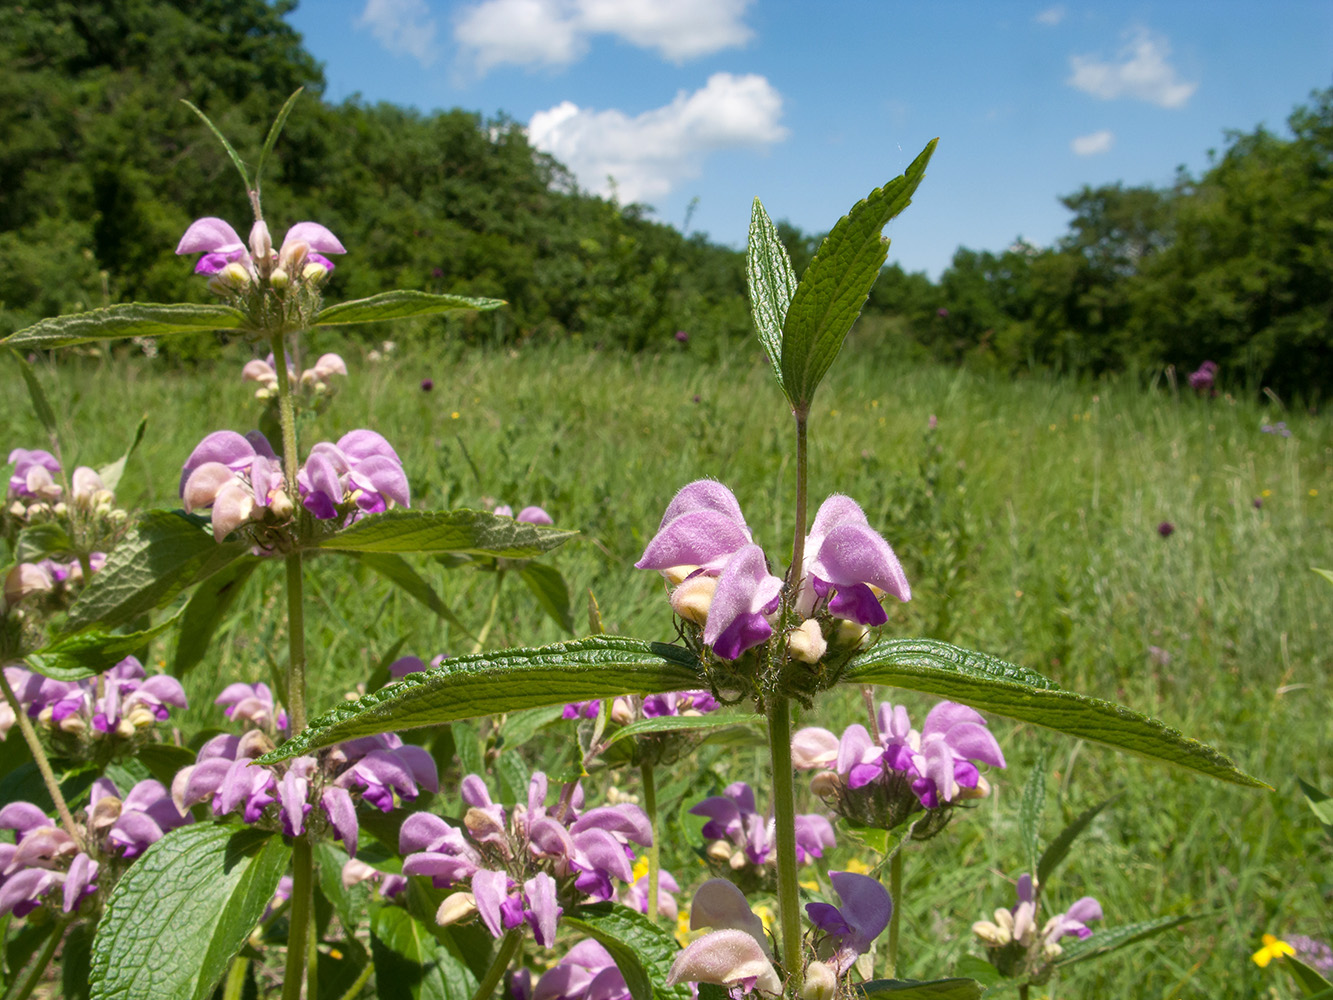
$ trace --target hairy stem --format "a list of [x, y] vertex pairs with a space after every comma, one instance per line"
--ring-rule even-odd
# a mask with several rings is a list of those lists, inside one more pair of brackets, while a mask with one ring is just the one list
[[286, 581], [289, 641], [289, 658], [287, 674], [287, 701], [292, 735], [298, 734], [306, 728], [307, 720], [306, 698], [306, 657], [304, 634], [302, 555], [299, 550], [286, 555]]
[[640, 765], [644, 797], [644, 809], [650, 821], [652, 841], [645, 854], [648, 863], [647, 914], [650, 921], [656, 921], [658, 916], [658, 903], [660, 860], [660, 845], [654, 771], [652, 764], [646, 763]]
[[491, 965], [473, 996], [473, 1000], [489, 1000], [495, 993], [510, 963], [517, 953], [522, 940], [523, 932], [521, 927], [509, 930], [501, 941]]
[[68, 921], [61, 920], [48, 938], [41, 952], [23, 980], [17, 985], [17, 989], [6, 994], [5, 1000], [27, 1000], [42, 980], [63, 937]]
[[802, 407], [793, 411], [796, 424], [796, 487], [795, 520], [791, 564], [788, 574], [788, 596], [789, 606], [794, 606], [798, 600], [802, 574], [806, 531], [808, 466], [807, 443], [808, 412]]
[[505, 574], [505, 570], [497, 570], [495, 588], [489, 606], [487, 617], [478, 633], [477, 638], [472, 651], [474, 654], [482, 651], [492, 628], [497, 618], [503, 580]]
[[45, 751], [24, 707], [20, 704], [5, 674], [0, 670], [0, 691], [9, 707], [31, 752], [44, 784], [51, 797], [62, 824], [80, 852], [85, 849], [82, 836], [75, 824], [72, 814], [61, 792], [58, 781], [46, 755]]
[[801, 945], [802, 935], [799, 905], [798, 869], [796, 860], [794, 779], [791, 758], [791, 726], [789, 701], [781, 695], [773, 695], [768, 704], [768, 729], [773, 788], [773, 800], [777, 853], [778, 898], [783, 970], [793, 993], [799, 996], [803, 970]]
[[903, 852], [900, 847], [890, 858], [890, 883], [889, 890], [892, 903], [892, 908], [888, 930], [887, 953], [887, 968], [889, 978], [897, 978], [897, 970], [899, 947], [900, 917], [902, 910], [902, 892]]
[[313, 852], [308, 837], [303, 835], [294, 839], [293, 863], [293, 885], [289, 915], [289, 928], [282, 1000], [300, 1000], [307, 970], [306, 960], [313, 896]]

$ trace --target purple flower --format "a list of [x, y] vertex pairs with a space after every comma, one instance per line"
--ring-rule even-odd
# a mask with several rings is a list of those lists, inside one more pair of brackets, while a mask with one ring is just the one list
[[1286, 936], [1285, 940], [1295, 950], [1297, 958], [1327, 978], [1333, 971], [1333, 950], [1328, 943], [1303, 934]]
[[340, 507], [354, 502], [353, 519], [361, 514], [385, 511], [391, 504], [410, 507], [410, 487], [398, 455], [385, 439], [374, 431], [362, 429], [350, 432], [333, 444], [322, 442], [315, 445], [297, 478], [303, 505], [320, 520], [338, 517]]
[[1198, 369], [1188, 375], [1188, 385], [1199, 394], [1213, 393], [1216, 375], [1219, 369], [1217, 364], [1210, 360], [1205, 360]]
[[886, 541], [872, 529], [862, 509], [850, 497], [834, 494], [825, 500], [816, 514], [805, 543], [807, 561], [799, 608], [803, 617], [809, 618], [818, 600], [826, 600], [831, 615], [874, 627], [888, 620], [873, 588], [889, 593], [904, 602], [911, 600], [910, 588], [898, 559]]
[[676, 341], [683, 344], [689, 342], [689, 335], [687, 331], [681, 330], [677, 330], [674, 336]]
[[401, 802], [411, 802], [417, 798], [419, 785], [433, 792], [438, 792], [438, 773], [433, 757], [421, 747], [405, 744], [393, 733], [365, 739], [376, 740], [381, 744], [355, 758], [353, 763], [334, 780], [337, 787], [360, 791], [362, 800], [384, 812], [394, 809], [395, 792]]
[[1097, 900], [1089, 896], [1081, 897], [1068, 910], [1049, 919], [1038, 934], [1037, 927], [1037, 894], [1032, 875], [1024, 874], [1017, 880], [1016, 891], [1018, 902], [1012, 909], [996, 909], [994, 921], [979, 921], [973, 924], [973, 931], [988, 948], [1002, 948], [1014, 942], [1031, 952], [1040, 960], [1049, 961], [1059, 956], [1063, 950], [1058, 942], [1062, 937], [1075, 936], [1082, 940], [1093, 935], [1087, 922], [1103, 919], [1103, 911]]
[[1166, 538], [1172, 535], [1176, 531], [1174, 524], [1168, 521], [1162, 521], [1157, 528], [1157, 532], [1162, 538]]
[[753, 540], [735, 497], [728, 488], [713, 480], [698, 480], [682, 488], [669, 504], [656, 534], [635, 566], [640, 569], [668, 571], [683, 567], [713, 576], [720, 574], [732, 555]]
[[9, 479], [8, 490], [10, 497], [43, 500], [56, 500], [61, 496], [61, 490], [54, 477], [61, 474], [61, 466], [54, 456], [46, 450], [17, 448], [12, 450], [7, 459], [15, 468]]
[[340, 254], [346, 252], [342, 244], [325, 226], [312, 222], [299, 222], [287, 231], [281, 249], [274, 254], [267, 227], [263, 221], [256, 222], [252, 230], [248, 249], [231, 225], [217, 217], [203, 217], [191, 224], [175, 251], [178, 255], [203, 253], [195, 268], [196, 273], [213, 275], [221, 272], [230, 264], [240, 264], [254, 281], [260, 277], [255, 261], [263, 262], [266, 275], [275, 266], [285, 265], [288, 273], [297, 272], [308, 262], [330, 271], [335, 267], [324, 254]]
[[1260, 429], [1262, 433], [1272, 434], [1286, 438], [1291, 436], [1291, 431], [1284, 421], [1279, 421], [1274, 424], [1263, 424]]
[[[672, 874], [664, 870], [659, 870], [658, 889], [658, 911], [670, 921], [677, 920], [678, 908], [673, 894], [680, 891], [680, 886]], [[648, 913], [648, 899], [649, 873], [645, 870], [643, 874], [638, 876], [621, 894], [621, 903], [642, 913]]]
[[594, 719], [599, 713], [601, 702], [598, 698], [586, 701], [566, 704], [562, 711], [562, 718], [569, 720], [580, 718]]
[[550, 969], [542, 975], [532, 995], [532, 1000], [630, 1000], [631, 994], [613, 958], [600, 943], [588, 938], [575, 945]]
[[499, 505], [494, 508], [493, 513], [498, 516], [513, 517], [517, 522], [541, 525], [554, 525], [553, 518], [542, 508], [538, 506], [530, 506], [523, 508], [515, 517], [512, 507], [508, 505]]
[[118, 853], [127, 860], [136, 857], [171, 830], [194, 821], [190, 814], [177, 808], [168, 790], [159, 781], [148, 779], [138, 782], [122, 800], [114, 783], [106, 778], [100, 778], [93, 784], [87, 809], [89, 831], [98, 836], [104, 835], [105, 850]]
[[875, 879], [849, 872], [829, 872], [829, 879], [841, 902], [841, 906], [820, 902], [806, 904], [806, 911], [812, 922], [824, 935], [816, 948], [821, 959], [831, 962], [836, 974], [841, 975], [849, 969], [859, 955], [864, 954], [887, 926], [894, 907], [888, 891]]
[[0, 913], [22, 917], [47, 901], [47, 897], [59, 888], [64, 913], [74, 913], [82, 900], [96, 891], [97, 862], [80, 851], [70, 835], [35, 805], [22, 801], [10, 803], [0, 810], [0, 829], [14, 830], [14, 843], [0, 843]]
[[286, 712], [278, 707], [272, 691], [263, 681], [253, 684], [236, 682], [227, 686], [215, 700], [215, 704], [223, 706], [226, 717], [234, 721], [242, 722], [271, 731], [287, 731], [289, 723]]
[[716, 655], [725, 659], [734, 660], [747, 650], [766, 641], [773, 633], [768, 617], [777, 611], [781, 598], [782, 580], [768, 572], [765, 556], [758, 545], [746, 544], [731, 556], [721, 573], [708, 613], [703, 636], [704, 643], [712, 647]]
[[676, 957], [668, 974], [667, 986], [672, 987], [681, 982], [705, 982], [729, 987], [737, 993], [747, 993], [757, 989], [770, 994], [781, 994], [781, 983], [772, 964], [772, 953], [761, 921], [750, 909], [744, 895], [735, 885], [723, 879], [710, 879], [696, 891], [690, 907], [690, 929], [714, 928], [711, 932], [693, 942]]
[[[757, 812], [753, 790], [745, 782], [736, 782], [724, 789], [723, 795], [708, 798], [689, 809], [690, 814], [709, 817], [701, 832], [704, 837], [715, 842], [708, 852], [710, 857], [725, 861], [734, 871], [748, 864], [759, 868], [768, 863], [776, 847], [774, 818]], [[823, 850], [834, 846], [834, 835], [831, 825], [825, 817], [813, 813], [796, 816], [797, 857], [799, 864], [822, 856]]]
[[434, 385], [432, 378], [423, 378], [420, 383], [420, 389], [424, 392], [432, 392]]

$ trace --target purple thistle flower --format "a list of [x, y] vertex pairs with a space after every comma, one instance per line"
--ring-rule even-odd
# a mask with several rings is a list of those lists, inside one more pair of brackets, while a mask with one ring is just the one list
[[1210, 360], [1205, 360], [1197, 370], [1189, 374], [1187, 380], [1190, 387], [1200, 394], [1210, 393], [1214, 391], [1216, 375], [1219, 369], [1217, 364]]
[[1176, 531], [1174, 524], [1168, 521], [1162, 521], [1157, 528], [1157, 533], [1163, 538], [1169, 537]]

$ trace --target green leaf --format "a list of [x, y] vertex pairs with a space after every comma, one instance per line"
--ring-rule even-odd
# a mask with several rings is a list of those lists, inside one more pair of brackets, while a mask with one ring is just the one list
[[53, 520], [28, 526], [19, 532], [16, 539], [14, 557], [17, 562], [36, 562], [51, 556], [63, 556], [71, 552], [73, 543], [63, 526]]
[[669, 990], [664, 985], [671, 965], [680, 949], [673, 937], [643, 915], [620, 904], [599, 903], [576, 908], [562, 918], [561, 925], [582, 931], [603, 945], [615, 961], [634, 1000], [649, 1000], [671, 998], [686, 1000], [690, 995], [689, 986], [683, 983]]
[[504, 300], [433, 294], [410, 290], [393, 290], [362, 299], [335, 304], [319, 311], [311, 326], [343, 325], [403, 319], [431, 315], [464, 309], [475, 310], [491, 310], [506, 304]]
[[173, 653], [171, 672], [175, 677], [182, 677], [205, 657], [216, 631], [243, 590], [247, 581], [263, 560], [256, 557], [242, 556], [201, 583], [190, 597], [181, 615], [181, 625]]
[[1333, 582], [1333, 571], [1315, 567], [1311, 567], [1312, 571], [1320, 575], [1332, 584]]
[[277, 115], [268, 132], [255, 169], [255, 191], [258, 197], [262, 192], [262, 174], [266, 161], [282, 131], [288, 117], [305, 87], [299, 87], [287, 99]]
[[647, 735], [691, 732], [689, 733], [706, 732], [735, 727], [752, 728], [766, 725], [765, 716], [755, 714], [733, 715], [710, 715], [696, 716], [665, 716], [640, 720], [617, 729], [602, 745], [608, 747], [623, 740]]
[[[1040, 822], [1045, 802], [1047, 754], [1043, 748], [1034, 763], [1025, 786], [1019, 812], [1020, 838], [1024, 852], [1024, 872], [1036, 875], [1040, 850]], [[1038, 888], [1043, 884], [1045, 878], [1037, 877]]]
[[1298, 781], [1308, 806], [1325, 828], [1326, 832], [1333, 833], [1333, 798], [1314, 785], [1298, 777]]
[[92, 946], [96, 924], [84, 921], [74, 926], [66, 937], [61, 950], [61, 970], [62, 1000], [87, 1000], [90, 992], [90, 969]]
[[32, 367], [19, 352], [11, 352], [19, 365], [21, 374], [27, 388], [34, 412], [43, 427], [53, 439], [57, 433], [57, 426], [54, 412]]
[[113, 462], [96, 470], [107, 490], [115, 491], [118, 487], [128, 460], [137, 449], [143, 438], [147, 423], [146, 414], [139, 422], [132, 440], [125, 453]]
[[158, 337], [191, 332], [242, 329], [246, 324], [246, 316], [235, 308], [220, 304], [173, 304], [129, 303], [46, 319], [10, 335], [0, 342], [12, 348], [51, 349], [98, 341], [137, 337]]
[[1054, 964], [1060, 968], [1105, 955], [1124, 947], [1153, 937], [1197, 918], [1197, 915], [1169, 916], [1098, 930], [1088, 938], [1063, 946], [1064, 951]]
[[861, 984], [854, 989], [866, 995], [892, 994], [896, 1000], [979, 1000], [982, 994], [982, 985], [977, 981], [961, 978], [951, 978], [929, 981], [897, 980], [873, 980]]
[[1044, 885], [1048, 878], [1065, 858], [1075, 839], [1084, 832], [1096, 816], [1120, 796], [1116, 795], [1109, 798], [1081, 813], [1063, 829], [1042, 854], [1035, 868], [1038, 885]]
[[562, 574], [552, 566], [543, 563], [529, 562], [521, 568], [520, 575], [544, 611], [565, 631], [573, 635], [575, 632], [569, 588]]
[[202, 823], [178, 828], [151, 846], [126, 872], [113, 891], [94, 943], [92, 966], [93, 1000], [126, 1000], [143, 996], [161, 1000], [200, 1000], [211, 995], [212, 989], [259, 921], [290, 859], [290, 849], [279, 836], [233, 824]]
[[314, 847], [317, 875], [320, 889], [333, 907], [346, 932], [350, 935], [354, 934], [365, 915], [370, 892], [367, 883], [363, 882], [344, 887], [341, 877], [342, 870], [348, 859], [347, 853], [329, 841], [319, 841]]
[[380, 906], [371, 918], [371, 947], [376, 970], [377, 996], [383, 1000], [468, 1000], [477, 988], [477, 981], [460, 957], [452, 955], [424, 924], [399, 906]]
[[852, 837], [871, 849], [883, 858], [894, 852], [910, 831], [910, 824], [903, 823], [891, 830], [869, 825], [843, 817], [840, 823]]
[[781, 354], [782, 384], [795, 410], [807, 410], [814, 392], [838, 353], [847, 334], [856, 319], [887, 257], [888, 241], [881, 236], [884, 226], [909, 205], [938, 141], [933, 139], [902, 175], [872, 192], [834, 226], [801, 278], [787, 310], [783, 329]]
[[201, 526], [206, 522], [177, 511], [147, 511], [108, 556], [107, 563], [75, 601], [65, 625], [66, 634], [98, 627], [117, 627], [170, 600], [192, 583], [205, 579], [247, 553], [249, 547], [244, 542], [219, 543]]
[[241, 177], [246, 192], [250, 192], [253, 188], [244, 164], [239, 155], [228, 140], [205, 113], [188, 100], [181, 99], [181, 102], [191, 109], [205, 124], [213, 133], [224, 148]]
[[425, 579], [403, 558], [391, 552], [358, 552], [350, 553], [364, 565], [401, 589], [470, 638], [476, 639], [471, 631], [443, 601]]
[[1279, 962], [1293, 977], [1307, 999], [1328, 996], [1333, 989], [1333, 984], [1317, 971], [1291, 954], [1280, 957]]
[[758, 336], [772, 367], [780, 388], [786, 389], [783, 379], [782, 360], [783, 326], [797, 283], [787, 251], [759, 199], [754, 198], [746, 252], [747, 282], [752, 315]]
[[392, 510], [364, 517], [345, 529], [319, 541], [319, 548], [355, 552], [384, 552], [461, 553], [517, 559], [532, 558], [556, 547], [576, 535], [576, 531], [534, 525], [480, 511], [465, 510], [441, 511]]
[[953, 971], [961, 976], [979, 981], [984, 986], [988, 988], [999, 984], [1004, 981], [1005, 977], [996, 967], [986, 960], [971, 954], [965, 954], [959, 958]]
[[43, 648], [26, 655], [25, 660], [33, 670], [55, 680], [71, 681], [94, 675], [108, 669], [128, 656], [139, 653], [151, 641], [176, 625], [179, 616], [172, 616], [145, 630], [127, 634], [120, 634], [101, 631], [89, 631], [63, 637]]
[[[147, 743], [139, 748], [136, 754], [137, 761], [144, 766], [151, 776], [169, 789], [175, 776], [185, 767], [196, 763], [196, 753], [188, 748], [168, 743]], [[125, 788], [123, 792], [128, 793], [129, 789]]]
[[550, 705], [627, 694], [648, 694], [697, 688], [701, 683], [692, 652], [678, 646], [613, 636], [598, 636], [535, 648], [515, 648], [456, 657], [431, 670], [409, 674], [395, 685], [336, 708], [312, 722], [306, 730], [260, 760], [270, 764], [356, 737]]
[[841, 681], [856, 684], [883, 684], [936, 695], [988, 711], [1155, 760], [1173, 764], [1222, 780], [1249, 787], [1271, 787], [1238, 769], [1232, 760], [1213, 747], [1186, 737], [1161, 722], [1113, 703], [1060, 690], [1051, 682], [1035, 672], [989, 656], [928, 639], [901, 639], [881, 641], [852, 659]]

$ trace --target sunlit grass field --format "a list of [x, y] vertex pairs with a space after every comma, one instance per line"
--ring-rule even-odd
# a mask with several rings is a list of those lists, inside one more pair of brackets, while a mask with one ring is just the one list
[[[1333, 588], [1310, 568], [1333, 566], [1333, 437], [1325, 421], [1262, 396], [1200, 398], [1172, 384], [1000, 378], [950, 369], [898, 365], [854, 337], [817, 395], [811, 423], [811, 508], [833, 491], [852, 495], [901, 556], [915, 599], [890, 609], [889, 635], [924, 635], [992, 653], [1040, 671], [1068, 689], [1125, 703], [1224, 750], [1276, 791], [1244, 790], [996, 718], [992, 720], [1010, 767], [990, 775], [995, 794], [907, 853], [901, 975], [923, 979], [948, 974], [961, 954], [979, 953], [970, 924], [1013, 902], [1012, 879], [1023, 872], [1017, 813], [1022, 787], [1040, 750], [1050, 750], [1045, 837], [1086, 807], [1117, 794], [1046, 891], [1057, 910], [1088, 893], [1102, 901], [1108, 928], [1165, 914], [1197, 914], [1194, 924], [1068, 972], [1046, 988], [1051, 997], [1230, 997], [1293, 995], [1282, 974], [1249, 961], [1263, 932], [1333, 936], [1329, 843], [1300, 798], [1296, 776], [1330, 787], [1328, 644]], [[318, 350], [342, 350], [352, 373], [327, 413], [302, 425], [303, 446], [365, 426], [381, 431], [397, 448], [412, 479], [414, 507], [541, 506], [581, 536], [546, 558], [568, 581], [580, 635], [591, 590], [608, 631], [662, 640], [675, 635], [660, 577], [632, 569], [675, 490], [700, 476], [727, 482], [775, 566], [790, 556], [794, 472], [789, 414], [757, 347], [703, 360], [690, 344], [668, 354], [628, 356], [572, 346], [467, 351], [403, 347], [375, 361], [325, 335]], [[149, 430], [118, 491], [123, 505], [175, 506], [180, 463], [209, 430], [254, 428], [260, 411], [237, 355], [210, 373], [170, 371], [154, 360], [65, 359], [41, 375], [63, 423], [66, 466], [107, 463], [122, 451], [144, 413]], [[423, 656], [470, 652], [474, 641], [360, 567], [330, 557], [316, 565], [306, 613], [315, 713], [340, 701], [396, 648]], [[185, 732], [218, 721], [210, 697], [227, 681], [265, 679], [286, 654], [276, 566], [220, 630], [221, 646], [189, 675]], [[765, 785], [762, 751], [704, 749], [665, 789], [678, 840], [667, 844], [665, 863], [686, 886], [705, 872], [688, 839], [700, 824], [683, 809], [733, 779]], [[568, 637], [512, 576], [505, 579], [488, 645], [538, 644]], [[415, 564], [475, 634], [492, 603], [496, 574], [422, 559]], [[45, 443], [16, 376], [5, 381], [6, 449]], [[821, 700], [801, 721], [839, 731], [863, 712], [859, 691]], [[568, 727], [517, 750], [539, 765], [567, 750]], [[918, 725], [932, 700], [881, 689], [875, 697], [905, 701]], [[844, 837], [831, 859], [834, 869], [871, 853]], [[591, 792], [613, 780], [632, 794], [634, 776], [596, 774]], [[1283, 420], [1290, 437], [1260, 430]]]

